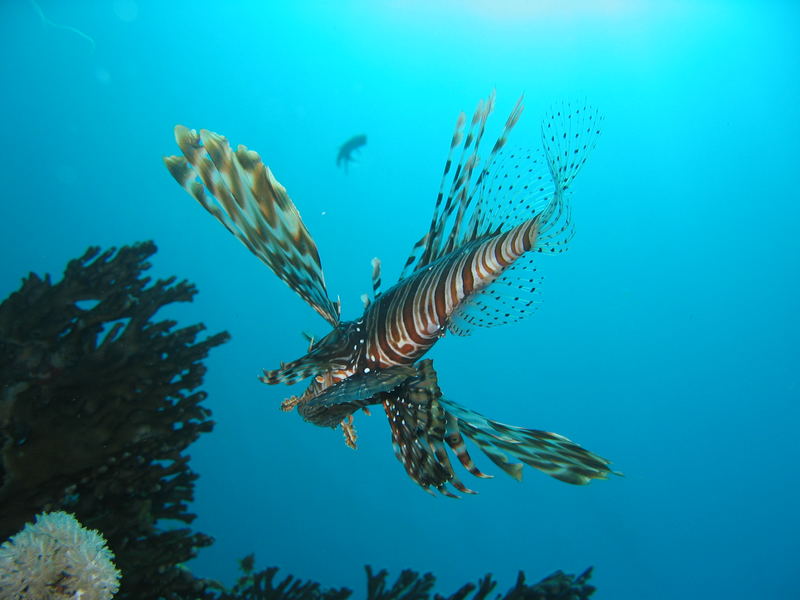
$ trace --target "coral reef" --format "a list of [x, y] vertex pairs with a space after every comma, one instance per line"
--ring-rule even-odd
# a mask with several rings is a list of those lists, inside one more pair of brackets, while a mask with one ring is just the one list
[[[323, 589], [318, 583], [300, 581], [288, 575], [276, 583], [277, 568], [271, 567], [257, 572], [253, 571], [255, 557], [251, 554], [240, 561], [242, 575], [231, 590], [218, 586], [217, 600], [347, 600], [353, 592], [346, 588]], [[433, 591], [437, 579], [430, 573], [420, 574], [411, 570], [403, 570], [391, 587], [387, 585], [387, 571], [382, 570], [375, 574], [370, 567], [366, 566], [367, 581], [366, 600], [485, 600], [494, 590], [497, 584], [489, 574], [474, 583], [467, 583], [447, 597]], [[495, 596], [495, 600], [588, 600], [596, 589], [588, 583], [593, 569], [589, 568], [578, 576], [570, 575], [557, 571], [536, 584], [526, 585], [524, 573], [520, 572], [515, 585], [506, 592]]]
[[83, 600], [110, 600], [118, 590], [120, 573], [114, 566], [112, 553], [106, 545], [106, 541], [99, 532], [84, 528], [71, 514], [61, 511], [37, 515], [36, 522], [27, 524], [22, 531], [0, 546], [0, 598], [18, 600], [68, 600], [76, 598]]
[[197, 340], [204, 327], [200, 324], [177, 329], [175, 320], [152, 321], [157, 311], [170, 303], [191, 301], [196, 291], [190, 283], [173, 278], [152, 282], [141, 274], [151, 266], [146, 261], [157, 249], [151, 242], [101, 252], [92, 247], [80, 258], [69, 262], [62, 280], [56, 283], [31, 273], [19, 289], [0, 304], [0, 540], [5, 539], [42, 511], [66, 510], [87, 526], [103, 532], [124, 576], [117, 599], [205, 598], [204, 586], [180, 565], [213, 540], [186, 527], [159, 527], [160, 520], [189, 524], [196, 517], [188, 511], [196, 476], [188, 466], [187, 446], [213, 427], [209, 411], [201, 405], [206, 395], [198, 390], [206, 370], [202, 363], [210, 349], [228, 340], [227, 332]]

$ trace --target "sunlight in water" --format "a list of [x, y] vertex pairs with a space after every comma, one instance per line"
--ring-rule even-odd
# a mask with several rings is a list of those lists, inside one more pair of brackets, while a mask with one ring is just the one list
[[504, 20], [547, 17], [566, 18], [579, 16], [584, 17], [588, 16], [615, 15], [626, 12], [631, 8], [633, 3], [629, 0], [491, 0], [468, 0], [457, 4], [483, 18], [492, 18]]
[[636, 12], [639, 3], [629, 0], [447, 0], [432, 4], [425, 0], [402, 0], [395, 4], [395, 8], [424, 13], [432, 11], [450, 14], [466, 14], [484, 20], [493, 20], [507, 22], [541, 19], [562, 19], [616, 17]]

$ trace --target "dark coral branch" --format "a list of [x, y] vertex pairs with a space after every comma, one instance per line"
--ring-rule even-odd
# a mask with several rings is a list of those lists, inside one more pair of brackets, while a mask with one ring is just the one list
[[[276, 585], [274, 581], [278, 570], [275, 566], [254, 573], [254, 555], [250, 554], [239, 562], [243, 573], [232, 589], [228, 590], [217, 584], [217, 600], [347, 600], [353, 592], [346, 588], [324, 589], [316, 582], [303, 582], [288, 575]], [[485, 600], [498, 584], [488, 574], [476, 583], [467, 583], [449, 596], [431, 594], [437, 579], [430, 573], [420, 574], [412, 570], [403, 570], [391, 586], [387, 582], [388, 573], [385, 569], [375, 573], [370, 566], [366, 566], [367, 583], [366, 600]], [[534, 585], [526, 585], [524, 573], [520, 572], [515, 585], [504, 594], [497, 594], [496, 600], [588, 600], [596, 589], [587, 583], [593, 569], [588, 568], [579, 576], [570, 575], [557, 571]]]
[[31, 273], [0, 307], [0, 540], [16, 532], [39, 511], [63, 509], [75, 513], [83, 523], [104, 533], [125, 575], [117, 598], [206, 598], [205, 584], [179, 566], [212, 542], [211, 538], [185, 528], [166, 531], [157, 526], [160, 519], [190, 524], [196, 516], [188, 511], [197, 475], [190, 470], [185, 449], [200, 436], [213, 428], [209, 410], [202, 405], [206, 394], [198, 390], [206, 371], [202, 363], [210, 349], [227, 341], [227, 332], [200, 339], [203, 324], [179, 328], [173, 320], [153, 321], [158, 310], [174, 302], [190, 302], [197, 291], [191, 283], [170, 278], [153, 281], [143, 275], [156, 248], [152, 242], [103, 251], [91, 247], [83, 256], [68, 263], [62, 280], [56, 283]]
[[435, 577], [429, 573], [421, 575], [411, 570], [403, 570], [390, 588], [386, 589], [386, 578], [389, 572], [382, 570], [374, 575], [370, 566], [366, 566], [367, 580], [367, 600], [427, 600], [435, 582]]
[[[275, 577], [279, 569], [275, 567], [271, 567], [258, 572], [249, 571], [245, 570], [243, 575], [230, 592], [222, 587], [218, 600], [343, 600], [349, 597], [350, 591], [344, 588], [332, 590], [322, 590], [320, 584], [310, 581], [304, 582], [289, 575], [276, 583]], [[248, 558], [241, 560], [243, 568], [248, 563], [252, 570], [252, 564], [246, 562]]]

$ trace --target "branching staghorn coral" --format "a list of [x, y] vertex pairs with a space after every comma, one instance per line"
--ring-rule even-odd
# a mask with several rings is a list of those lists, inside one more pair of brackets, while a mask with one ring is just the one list
[[213, 540], [186, 527], [163, 529], [158, 524], [163, 518], [189, 525], [195, 517], [188, 509], [197, 475], [188, 467], [189, 456], [183, 452], [201, 434], [213, 429], [209, 410], [202, 405], [206, 394], [198, 390], [206, 370], [202, 363], [210, 349], [228, 340], [226, 332], [198, 340], [204, 325], [176, 328], [176, 321], [153, 321], [159, 309], [174, 302], [189, 302], [197, 291], [190, 283], [169, 278], [152, 282], [142, 275], [157, 247], [150, 242], [103, 252], [91, 247], [81, 258], [70, 261], [60, 282], [30, 274], [19, 289], [0, 305], [0, 540], [6, 539], [41, 511], [65, 510], [74, 514], [87, 526], [104, 532], [124, 577], [117, 600], [205, 598], [203, 584], [180, 566]]

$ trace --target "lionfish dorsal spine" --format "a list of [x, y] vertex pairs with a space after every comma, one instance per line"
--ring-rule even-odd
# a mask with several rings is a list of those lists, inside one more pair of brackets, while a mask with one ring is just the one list
[[374, 298], [378, 298], [381, 293], [382, 282], [381, 275], [381, 262], [378, 257], [374, 257], [371, 261], [372, 272], [371, 273], [372, 284], [373, 294]]
[[[481, 201], [483, 182], [497, 155], [506, 144], [509, 134], [518, 121], [523, 109], [523, 98], [519, 99], [507, 119], [504, 129], [494, 144], [483, 166], [479, 152], [486, 129], [486, 124], [495, 104], [494, 92], [485, 100], [480, 101], [471, 119], [468, 132], [464, 135], [466, 119], [463, 113], [459, 116], [451, 142], [428, 232], [414, 245], [401, 275], [401, 279], [487, 233], [486, 228], [481, 226], [483, 221]], [[455, 152], [460, 145], [461, 150], [458, 160], [453, 168]]]

